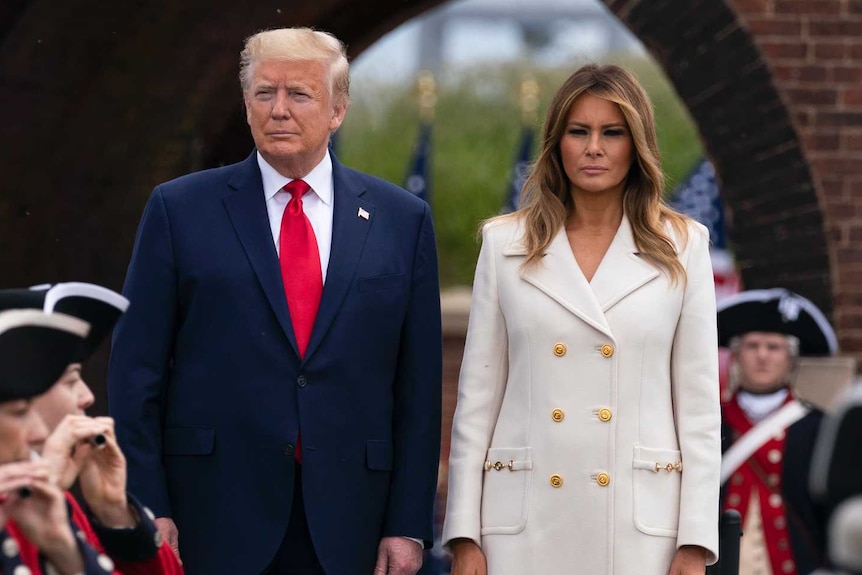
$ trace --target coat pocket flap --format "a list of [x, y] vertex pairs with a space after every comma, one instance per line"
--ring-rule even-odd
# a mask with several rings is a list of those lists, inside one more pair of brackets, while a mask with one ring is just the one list
[[369, 469], [383, 471], [391, 471], [393, 467], [393, 447], [392, 442], [381, 440], [369, 440], [366, 444], [366, 464]]
[[215, 430], [211, 427], [170, 427], [165, 429], [163, 437], [163, 453], [166, 455], [210, 455], [214, 450]]
[[682, 472], [681, 451], [672, 449], [659, 449], [640, 446], [634, 446], [633, 469], [640, 469], [649, 470], [657, 473], [661, 471], [670, 472]]
[[532, 469], [531, 448], [526, 447], [522, 448], [489, 448], [484, 466], [486, 471], [496, 470], [519, 471]]
[[390, 274], [370, 277], [358, 278], [358, 289], [362, 292], [401, 288], [404, 282], [404, 274], [400, 273]]

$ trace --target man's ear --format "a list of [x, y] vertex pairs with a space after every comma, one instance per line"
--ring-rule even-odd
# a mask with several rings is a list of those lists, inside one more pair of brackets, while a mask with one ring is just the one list
[[329, 127], [331, 132], [337, 130], [343, 122], [348, 107], [348, 103], [344, 103], [333, 106], [333, 111]]

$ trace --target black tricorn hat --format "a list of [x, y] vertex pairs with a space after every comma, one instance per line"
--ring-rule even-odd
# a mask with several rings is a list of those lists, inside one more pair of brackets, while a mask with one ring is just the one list
[[129, 305], [129, 301], [121, 295], [109, 289], [94, 284], [79, 282], [67, 282], [53, 285], [42, 285], [27, 289], [14, 289], [0, 290], [0, 310], [33, 308], [42, 310], [47, 313], [59, 312], [79, 318], [90, 324], [91, 328], [89, 334], [79, 347], [79, 352], [70, 363], [86, 361], [110, 332], [116, 322]]
[[89, 324], [77, 318], [59, 313], [48, 314], [40, 310], [25, 309], [0, 312], [0, 402], [31, 398], [44, 393], [57, 382], [80, 349], [80, 345], [89, 332]]
[[806, 298], [783, 288], [772, 289], [749, 290], [728, 297], [719, 301], [717, 306], [718, 316], [718, 335], [719, 345], [729, 347], [731, 338], [751, 332], [774, 332], [795, 336], [800, 342], [800, 356], [834, 355], [837, 351], [837, 338], [830, 324], [819, 308]]

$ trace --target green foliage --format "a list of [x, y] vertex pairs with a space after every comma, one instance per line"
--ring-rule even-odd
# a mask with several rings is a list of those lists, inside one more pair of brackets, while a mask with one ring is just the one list
[[[505, 202], [510, 174], [521, 128], [521, 115], [517, 101], [519, 83], [529, 73], [540, 85], [540, 117], [535, 121], [538, 129], [548, 102], [557, 88], [573, 70], [554, 70], [534, 69], [520, 63], [502, 67], [473, 69], [460, 73], [455, 77], [441, 79], [432, 144], [430, 193], [438, 243], [441, 281], [444, 286], [471, 284], [478, 250], [477, 229], [481, 221], [498, 213]], [[420, 122], [413, 86], [355, 85], [351, 108], [338, 136], [338, 156], [349, 166], [403, 185]], [[703, 151], [693, 122], [661, 70], [650, 60], [629, 58], [621, 63], [634, 72], [650, 93], [656, 110], [658, 132], [669, 189], [680, 182]]]

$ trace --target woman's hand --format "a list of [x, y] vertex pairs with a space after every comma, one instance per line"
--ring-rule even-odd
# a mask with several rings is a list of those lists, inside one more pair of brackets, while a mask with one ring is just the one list
[[487, 567], [485, 555], [479, 546], [473, 541], [469, 539], [456, 539], [451, 543], [451, 547], [453, 554], [453, 561], [451, 569], [451, 575], [487, 575]]
[[[137, 522], [130, 512], [126, 496], [126, 461], [116, 441], [113, 418], [105, 417], [92, 418], [79, 415], [67, 415], [57, 427], [45, 443], [42, 454], [44, 459], [50, 462], [60, 479], [61, 487], [68, 489], [78, 479], [81, 492], [96, 519], [106, 527], [133, 527]], [[99, 444], [95, 441], [98, 436]]]
[[690, 545], [684, 545], [676, 551], [669, 570], [668, 575], [704, 575], [706, 568], [706, 558], [707, 550], [701, 547]]
[[[28, 541], [36, 545], [54, 567], [62, 574], [78, 573], [83, 570], [83, 562], [70, 526], [64, 494], [51, 480], [50, 467], [45, 461], [35, 461], [17, 464], [17, 479], [3, 483], [4, 487], [12, 488], [16, 490], [6, 493], [6, 498], [2, 505], [4, 515], [14, 521]], [[21, 487], [27, 487], [28, 491], [25, 497], [21, 492]], [[1, 468], [13, 467], [5, 465]]]
[[132, 515], [129, 507], [126, 494], [127, 471], [125, 458], [117, 443], [113, 419], [108, 417], [92, 418], [94, 424], [102, 426], [102, 434], [105, 440], [101, 447], [93, 449], [85, 462], [79, 477], [79, 485], [83, 496], [94, 515], [102, 525], [113, 528], [134, 527], [139, 520]]

